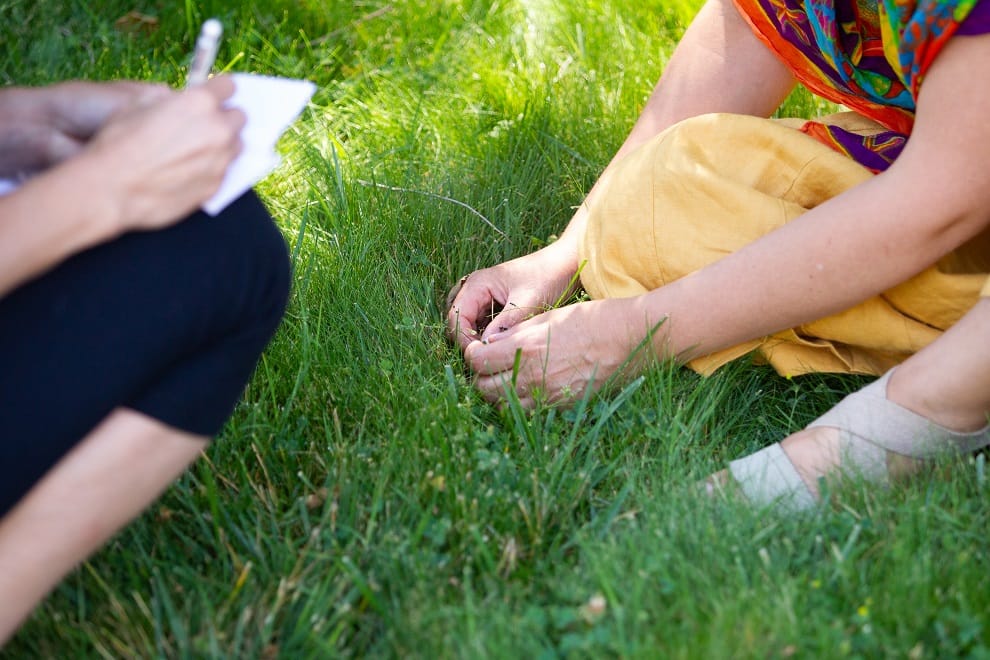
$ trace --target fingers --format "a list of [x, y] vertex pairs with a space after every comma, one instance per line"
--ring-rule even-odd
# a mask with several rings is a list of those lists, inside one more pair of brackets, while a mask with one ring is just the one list
[[[469, 322], [466, 317], [462, 326], [460, 308], [455, 306], [456, 299], [468, 277], [466, 274], [447, 292], [443, 314], [445, 322], [445, 332], [448, 339], [456, 343], [463, 350], [476, 334], [476, 329], [468, 326]], [[460, 341], [462, 330], [464, 334], [464, 342]]]
[[209, 93], [220, 102], [224, 101], [231, 97], [235, 92], [236, 86], [232, 78], [227, 75], [219, 75], [211, 78], [205, 83], [190, 89], [190, 91], [197, 88], [201, 89]]
[[511, 371], [492, 376], [480, 377], [475, 380], [475, 387], [486, 402], [500, 406], [504, 406], [509, 398], [514, 395], [522, 408], [528, 410], [535, 407], [535, 399], [528, 394], [526, 390], [514, 384]]
[[82, 147], [80, 141], [71, 136], [43, 124], [22, 123], [17, 128], [15, 136], [3, 136], [3, 161], [6, 174], [26, 173], [44, 170], [77, 154]]
[[108, 83], [76, 82], [59, 83], [49, 88], [53, 126], [59, 130], [80, 140], [86, 140], [98, 132], [112, 117], [162, 100], [173, 93], [166, 85], [121, 81]]
[[480, 338], [479, 327], [486, 316], [486, 309], [498, 304], [491, 288], [484, 283], [484, 278], [473, 274], [461, 278], [448, 294], [448, 307], [446, 316], [448, 337], [457, 342], [462, 350]]
[[56, 131], [51, 131], [46, 134], [47, 137], [46, 144], [42, 153], [42, 161], [45, 166], [55, 163], [61, 162], [76, 155], [83, 148], [83, 143], [79, 140], [69, 135]]
[[452, 307], [448, 312], [447, 319], [447, 335], [450, 340], [456, 342], [459, 347], [463, 352], [471, 343], [478, 341], [479, 334], [475, 325], [466, 315], [462, 315], [460, 309], [456, 307]]
[[229, 162], [240, 150], [240, 133], [246, 122], [246, 116], [240, 109], [224, 107], [224, 102], [233, 95], [235, 86], [232, 79], [227, 76], [216, 76], [203, 85], [196, 86], [183, 91], [177, 102], [185, 105], [184, 112], [188, 114], [191, 122], [190, 129], [199, 133], [204, 144], [216, 149]]
[[446, 296], [444, 311], [444, 317], [449, 318], [450, 313], [456, 299], [456, 298], [464, 284], [469, 279], [469, 274], [461, 277], [457, 283], [449, 290]]
[[138, 84], [132, 91], [132, 102], [135, 107], [144, 107], [162, 102], [177, 92], [165, 84]]
[[246, 122], [246, 116], [242, 111], [236, 108], [225, 107], [225, 102], [233, 95], [235, 88], [233, 80], [228, 76], [216, 76], [205, 83], [184, 90], [168, 101], [176, 106], [164, 111], [169, 114], [177, 113], [191, 124], [186, 128], [190, 132], [197, 132], [207, 139], [210, 132], [219, 142], [226, 142], [232, 137], [238, 135]]
[[539, 307], [530, 304], [524, 305], [511, 301], [506, 303], [503, 309], [492, 318], [485, 328], [480, 339], [485, 340], [489, 340], [495, 335], [503, 333], [520, 323], [532, 317], [536, 314], [542, 311]]
[[520, 350], [515, 342], [505, 341], [490, 343], [475, 340], [468, 343], [464, 350], [464, 359], [471, 371], [480, 376], [488, 376], [508, 371], [512, 371], [517, 361], [517, 354]]
[[474, 386], [487, 402], [501, 406], [514, 397], [523, 409], [533, 409], [538, 401], [544, 404], [561, 404], [569, 406], [577, 403], [586, 392], [591, 383], [583, 379], [579, 379], [568, 385], [555, 386], [541, 374], [522, 368], [517, 371], [510, 370], [487, 376], [480, 376], [475, 379]]
[[485, 282], [486, 273], [477, 277], [473, 274], [464, 278], [448, 293], [449, 306], [446, 315], [448, 336], [459, 344], [463, 351], [471, 342], [478, 340], [488, 341], [494, 336], [505, 332], [526, 320], [545, 310], [541, 305], [535, 302], [536, 294], [526, 291], [515, 291], [510, 294]]
[[235, 89], [235, 84], [229, 76], [216, 76], [205, 83], [185, 89], [178, 95], [200, 111], [214, 111], [219, 110], [240, 116], [243, 121], [243, 113], [235, 108], [225, 108], [224, 103], [233, 96]]
[[463, 352], [465, 364], [475, 376], [474, 385], [488, 402], [505, 401], [508, 393], [526, 407], [541, 403], [575, 404], [583, 396], [606, 385], [628, 356], [624, 345], [599, 332], [589, 318], [600, 320], [604, 317], [596, 303], [586, 302], [547, 312], [521, 322], [505, 331], [491, 334], [484, 340], [470, 342]]
[[214, 130], [221, 129], [216, 137], [222, 144], [218, 146], [222, 149], [228, 164], [241, 150], [240, 133], [247, 121], [247, 116], [240, 109], [224, 107], [224, 102], [234, 95], [235, 87], [233, 79], [229, 76], [215, 76], [203, 84], [189, 89], [184, 94], [195, 95], [199, 94], [204, 95], [209, 99], [212, 111], [216, 112], [215, 120], [219, 122], [219, 126], [207, 126], [205, 130]]
[[89, 152], [107, 174], [111, 194], [120, 209], [119, 220], [122, 230], [156, 228], [185, 217], [219, 189], [227, 168], [241, 150], [240, 134], [246, 121], [243, 111], [224, 105], [234, 91], [233, 80], [221, 76], [195, 87], [169, 94], [161, 100], [115, 116], [90, 143]]
[[233, 146], [235, 147], [234, 154], [238, 153], [241, 147], [240, 134], [247, 121], [245, 113], [239, 109], [235, 108], [224, 108], [222, 111], [222, 119], [229, 130], [234, 140]]

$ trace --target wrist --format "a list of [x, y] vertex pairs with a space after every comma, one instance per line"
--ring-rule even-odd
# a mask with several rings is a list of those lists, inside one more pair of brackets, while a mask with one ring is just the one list
[[539, 250], [542, 260], [546, 264], [548, 273], [561, 278], [572, 278], [579, 270], [579, 255], [578, 242], [575, 234], [566, 232], [549, 244]]
[[628, 303], [623, 319], [628, 329], [629, 336], [639, 345], [646, 342], [644, 353], [661, 360], [673, 357], [680, 359], [677, 347], [673, 345], [672, 321], [669, 306], [665, 304], [664, 296], [656, 294], [661, 290], [657, 289], [634, 297], [622, 299]]
[[121, 233], [112, 198], [98, 179], [99, 171], [72, 164], [57, 167], [29, 179], [17, 190], [2, 198], [4, 222], [0, 223], [0, 262], [5, 265], [0, 271], [0, 296], [31, 278], [48, 270], [70, 256], [112, 239]]
[[112, 177], [106, 175], [113, 171], [97, 153], [85, 152], [54, 168], [46, 175], [52, 178], [53, 187], [61, 191], [72, 191], [64, 198], [84, 201], [76, 205], [79, 248], [87, 248], [116, 238], [128, 230], [121, 201], [122, 197]]

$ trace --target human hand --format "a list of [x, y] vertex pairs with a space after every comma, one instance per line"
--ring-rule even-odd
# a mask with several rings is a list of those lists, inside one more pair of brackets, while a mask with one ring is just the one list
[[532, 408], [538, 398], [550, 402], [572, 402], [582, 396], [587, 389], [598, 390], [622, 368], [624, 376], [630, 376], [638, 370], [641, 360], [629, 360], [630, 356], [651, 330], [645, 323], [637, 324], [637, 299], [606, 299], [573, 304], [546, 312], [519, 323], [506, 331], [489, 334], [485, 341], [474, 340], [465, 347], [464, 356], [469, 367], [476, 375], [475, 385], [487, 401], [495, 403], [505, 399], [507, 389], [514, 390], [524, 408]]
[[234, 82], [227, 77], [218, 75], [206, 83], [181, 91], [170, 91], [166, 97], [114, 116], [95, 136], [76, 160], [100, 172], [116, 227], [120, 232], [135, 229], [153, 229], [168, 225], [189, 214], [203, 204], [219, 187], [228, 166], [240, 150], [239, 133], [246, 120], [241, 110], [223, 108], [223, 102], [234, 93]]
[[125, 81], [105, 83], [74, 81], [36, 88], [16, 88], [5, 91], [0, 98], [0, 174], [8, 175], [32, 173], [44, 170], [77, 154], [112, 116], [134, 107], [161, 100], [170, 93], [165, 85]]
[[474, 272], [463, 278], [448, 295], [446, 318], [448, 335], [457, 342], [462, 350], [476, 340], [486, 339], [495, 333], [504, 332], [524, 320], [546, 311], [567, 295], [575, 283], [576, 267], [573, 259], [569, 259], [564, 251], [554, 244], [544, 249], [501, 264]]

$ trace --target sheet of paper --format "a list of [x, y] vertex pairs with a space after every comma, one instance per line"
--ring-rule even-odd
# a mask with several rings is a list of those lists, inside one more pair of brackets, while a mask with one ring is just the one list
[[225, 105], [241, 109], [248, 119], [241, 132], [242, 152], [228, 168], [220, 189], [203, 206], [203, 211], [215, 216], [233, 201], [266, 176], [279, 164], [280, 160], [275, 150], [276, 143], [284, 132], [303, 110], [317, 88], [311, 81], [246, 74], [232, 74], [236, 91]]

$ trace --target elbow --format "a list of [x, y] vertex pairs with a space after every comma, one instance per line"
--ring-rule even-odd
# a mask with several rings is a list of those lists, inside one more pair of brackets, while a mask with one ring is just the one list
[[990, 230], [990, 181], [984, 177], [949, 169], [935, 173], [928, 167], [917, 167], [914, 159], [909, 160], [902, 157], [891, 169], [878, 177], [874, 182], [885, 186], [882, 198], [888, 200], [886, 212], [898, 219], [894, 225], [903, 232], [901, 238], [909, 238], [920, 251], [928, 254], [934, 261]]
[[980, 204], [962, 205], [958, 207], [950, 207], [934, 214], [938, 218], [929, 225], [924, 239], [926, 243], [940, 248], [939, 258], [972, 240], [986, 233], [990, 226], [990, 202]]

